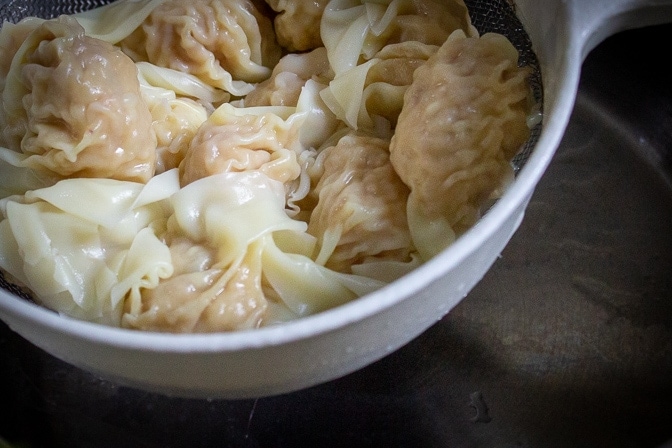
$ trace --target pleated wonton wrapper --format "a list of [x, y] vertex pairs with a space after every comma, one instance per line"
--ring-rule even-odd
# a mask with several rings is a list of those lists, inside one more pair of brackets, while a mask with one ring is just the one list
[[[222, 332], [262, 327], [325, 311], [377, 290], [420, 266], [472, 225], [511, 175], [510, 160], [529, 135], [529, 70], [518, 67], [517, 51], [501, 34], [478, 35], [461, 0], [318, 1], [295, 30], [287, 25], [302, 9], [281, 1], [221, 0], [122, 0], [89, 12], [47, 20], [32, 18], [0, 29], [0, 47], [12, 62], [1, 63], [0, 164], [5, 175], [0, 181], [0, 268], [19, 284], [31, 290], [37, 303], [70, 316], [109, 325], [158, 332]], [[319, 23], [319, 34], [297, 39], [305, 23]]]

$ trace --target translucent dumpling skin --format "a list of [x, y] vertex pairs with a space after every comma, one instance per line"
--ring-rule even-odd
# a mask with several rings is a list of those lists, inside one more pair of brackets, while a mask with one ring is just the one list
[[273, 10], [279, 13], [275, 18], [274, 22], [279, 43], [285, 48], [290, 51], [307, 51], [322, 46], [322, 42], [320, 32], [320, 24], [323, 12], [329, 0], [294, 1], [296, 0], [266, 0]]
[[208, 84], [228, 91], [235, 95], [247, 94], [253, 86], [246, 84], [259, 82], [269, 77], [273, 67], [282, 55], [276, 40], [271, 21], [259, 11], [251, 0], [195, 0], [191, 1], [169, 0], [152, 11], [141, 27], [122, 42], [122, 47], [137, 60], [148, 61], [158, 66], [166, 67], [194, 75]]
[[55, 21], [45, 22], [31, 32], [14, 61], [7, 78], [2, 105], [4, 146], [26, 155], [23, 165], [40, 170], [47, 170], [57, 178], [78, 177], [96, 177], [145, 182], [154, 175], [156, 139], [152, 130], [152, 118], [141, 95], [136, 67], [129, 57], [110, 44], [87, 36], [76, 21], [65, 16]]
[[463, 0], [117, 0], [102, 7], [51, 19], [32, 17], [0, 27], [0, 274], [28, 292], [37, 303], [69, 317], [141, 331], [184, 333], [230, 332], [273, 325], [332, 309], [388, 285], [427, 261], [473, 226], [514, 175], [510, 161], [530, 135], [532, 103], [528, 83], [529, 69], [518, 67], [518, 53], [506, 37], [498, 34], [478, 34]]
[[415, 71], [413, 83], [405, 94], [404, 103], [390, 150], [392, 163], [402, 179], [412, 189], [409, 204], [409, 221], [414, 232], [414, 240], [430, 254], [445, 246], [434, 241], [431, 229], [440, 228], [443, 235], [460, 234], [477, 220], [480, 208], [493, 191], [503, 184], [512, 171], [510, 161], [527, 139], [530, 132], [526, 121], [529, 114], [529, 89], [527, 81], [530, 70], [518, 67], [518, 53], [507, 39], [497, 33], [469, 38], [461, 31], [456, 31], [429, 61]]
[[320, 47], [309, 52], [298, 54], [290, 53], [283, 57], [274, 68], [271, 77], [258, 85], [245, 98], [244, 102], [246, 107], [257, 106], [296, 106], [303, 88], [307, 81], [311, 79], [322, 80], [327, 78], [330, 68], [325, 47]]
[[335, 146], [325, 149], [322, 155], [324, 171], [315, 189], [315, 193], [319, 198], [310, 218], [308, 232], [317, 236], [321, 246], [320, 258], [325, 260], [326, 266], [339, 271], [348, 271], [353, 264], [359, 264], [374, 259], [407, 260], [412, 249], [412, 245], [404, 211], [409, 191], [399, 178], [389, 161], [388, 142], [374, 137], [349, 135], [342, 138]]
[[187, 185], [199, 179], [220, 173], [259, 170], [271, 178], [284, 183], [295, 179], [299, 176], [301, 168], [298, 163], [294, 152], [287, 147], [290, 136], [284, 121], [276, 115], [268, 113], [260, 115], [250, 114], [236, 115], [233, 107], [226, 105], [216, 111], [201, 127], [191, 142], [180, 168], [182, 185]]
[[169, 245], [175, 271], [170, 278], [158, 284], [156, 288], [143, 290], [141, 303], [137, 303], [137, 309], [132, 309], [133, 302], [128, 301], [122, 321], [122, 325], [130, 328], [142, 330], [180, 333], [226, 331], [255, 328], [259, 326], [266, 314], [267, 302], [261, 290], [261, 254], [259, 245], [254, 246], [234, 268], [227, 271], [226, 267], [217, 266], [215, 252], [209, 248], [195, 244], [191, 240], [178, 240]]

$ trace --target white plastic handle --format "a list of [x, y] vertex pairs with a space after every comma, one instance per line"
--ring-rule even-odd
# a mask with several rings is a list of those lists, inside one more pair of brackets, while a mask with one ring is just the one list
[[583, 58], [596, 46], [609, 36], [624, 30], [672, 22], [672, 0], [569, 0], [568, 4], [571, 14], [572, 28], [574, 32], [573, 39], [579, 39], [575, 43], [583, 47]]

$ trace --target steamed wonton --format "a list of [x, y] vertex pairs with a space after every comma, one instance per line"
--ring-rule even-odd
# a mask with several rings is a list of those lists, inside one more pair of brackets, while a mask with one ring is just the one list
[[[12, 59], [12, 64], [5, 76], [0, 112], [0, 123], [3, 129], [0, 144], [5, 147], [3, 159], [13, 165], [32, 169], [47, 178], [96, 177], [145, 182], [154, 174], [156, 139], [151, 131], [152, 118], [141, 95], [135, 64], [117, 48], [103, 41], [86, 36], [82, 27], [67, 15], [51, 21], [28, 21], [30, 25], [40, 24], [25, 35], [23, 26], [3, 27], [2, 35], [18, 29], [24, 41], [14, 54], [3, 54], [3, 58]], [[5, 43], [9, 37], [3, 36]]]
[[306, 224], [287, 217], [284, 210], [285, 198], [282, 184], [257, 171], [223, 173], [200, 179], [183, 188], [171, 198], [173, 213], [168, 222], [165, 240], [173, 261], [171, 277], [162, 277], [158, 285], [132, 293], [127, 300], [122, 321], [122, 326], [146, 330], [178, 332], [203, 332], [226, 331], [253, 328], [327, 309], [379, 288], [382, 284], [374, 279], [336, 273], [317, 264], [309, 257], [316, 241], [305, 233]]
[[262, 81], [270, 76], [273, 67], [279, 60], [281, 52], [276, 40], [271, 21], [259, 11], [251, 0], [195, 0], [187, 2], [179, 0], [169, 0], [155, 8], [140, 27], [121, 42], [122, 48], [137, 61], [148, 61], [158, 66], [169, 68], [194, 75], [209, 85], [225, 90], [236, 96], [246, 95], [253, 87], [253, 83]]
[[27, 192], [24, 196], [13, 196], [0, 201], [1, 220], [0, 225], [0, 267], [32, 291], [38, 303], [69, 316], [119, 327], [126, 294], [137, 294], [140, 288], [151, 288], [157, 285], [160, 278], [171, 276], [173, 270], [169, 251], [156, 236], [163, 232], [169, 211], [166, 200], [179, 189], [177, 172], [174, 170], [155, 177], [146, 184], [108, 179], [65, 179], [50, 187]]
[[506, 38], [498, 34], [486, 34], [479, 38], [470, 38], [460, 31], [456, 31], [427, 63], [415, 71], [413, 83], [406, 93], [397, 128], [390, 147], [392, 165], [401, 178], [411, 189], [407, 211], [414, 242], [424, 257], [428, 258], [451, 243], [453, 239], [474, 224], [480, 215], [480, 209], [491, 194], [512, 176], [511, 160], [529, 136], [530, 131], [527, 125], [529, 106], [528, 69], [518, 67], [518, 52]]
[[429, 259], [472, 225], [512, 173], [509, 161], [529, 134], [527, 69], [517, 68], [517, 52], [503, 35], [477, 35], [463, 0], [117, 0], [108, 6], [50, 20], [31, 18], [0, 28], [0, 236], [0, 273], [34, 295], [34, 301], [65, 315], [114, 326], [160, 332], [213, 332], [252, 329], [324, 311], [383, 287]]
[[294, 0], [265, 0], [278, 14], [275, 18], [274, 23], [280, 45], [290, 52], [298, 52], [312, 50], [323, 45], [320, 33], [320, 24], [323, 12], [329, 0], [294, 1]]
[[468, 11], [462, 0], [331, 0], [324, 11], [321, 27], [321, 32], [324, 45], [328, 50], [328, 56], [336, 76], [370, 59], [386, 45], [409, 41], [415, 41], [430, 45], [441, 45], [453, 31], [460, 29], [470, 36], [478, 34], [471, 24]]
[[34, 293], [39, 303], [69, 316], [110, 325], [147, 330], [177, 332], [208, 332], [247, 329], [325, 310], [382, 287], [382, 283], [372, 278], [337, 273], [317, 264], [310, 258], [315, 246], [315, 239], [306, 233], [306, 223], [289, 218], [285, 211], [285, 192], [282, 184], [257, 171], [233, 172], [212, 175], [180, 188], [176, 169], [156, 176], [147, 184], [107, 179], [66, 179], [52, 186], [1, 200], [0, 240], [0, 268]]
[[295, 137], [296, 131], [277, 115], [269, 112], [259, 114], [247, 113], [245, 109], [235, 109], [232, 105], [225, 104], [212, 114], [200, 128], [192, 140], [180, 168], [181, 184], [187, 185], [199, 179], [221, 173], [259, 170], [272, 179], [285, 183], [298, 178], [301, 170], [294, 151], [288, 148]]
[[334, 78], [320, 95], [335, 115], [353, 129], [372, 132], [381, 137], [389, 137], [400, 112], [404, 93], [411, 81], [411, 75], [416, 68], [438, 49], [452, 31], [460, 29], [469, 35], [477, 35], [476, 31], [471, 24], [467, 9], [462, 0], [385, 0], [381, 1], [363, 0], [332, 0], [325, 9], [321, 30], [329, 61], [334, 72]]
[[274, 68], [271, 77], [256, 86], [244, 99], [245, 107], [262, 106], [296, 106], [304, 86], [308, 80], [313, 79], [319, 82], [326, 83], [331, 79], [330, 68], [325, 47], [320, 47], [310, 52], [299, 54], [290, 53], [283, 57]]
[[404, 211], [409, 190], [398, 177], [389, 160], [388, 141], [373, 137], [357, 135], [345, 135], [335, 146], [324, 149], [321, 153], [323, 172], [314, 190], [318, 202], [310, 217], [308, 232], [318, 237], [320, 251], [317, 261], [336, 271], [350, 272], [351, 266], [375, 260], [392, 260], [402, 262], [408, 261], [413, 248]]
[[[207, 119], [210, 113], [207, 107], [203, 105], [201, 98], [213, 99], [217, 98], [214, 92], [197, 83], [190, 78], [180, 84], [173, 82], [174, 76], [169, 69], [162, 69], [147, 63], [138, 63], [141, 92], [153, 119], [152, 128], [157, 141], [155, 170], [157, 174], [179, 167], [194, 136], [200, 127]], [[176, 90], [182, 93], [192, 93], [196, 98], [178, 96]]]
[[363, 130], [384, 137], [390, 137], [395, 126], [403, 105], [403, 98], [406, 90], [413, 80], [413, 72], [436, 52], [438, 47], [414, 41], [387, 45], [370, 60], [345, 72], [331, 82], [328, 88], [321, 92], [322, 98], [336, 116], [355, 130]]

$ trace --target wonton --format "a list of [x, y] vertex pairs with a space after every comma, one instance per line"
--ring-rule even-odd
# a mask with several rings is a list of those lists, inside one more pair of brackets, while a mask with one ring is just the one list
[[463, 0], [338, 0], [306, 2], [279, 0], [119, 0], [107, 6], [49, 20], [30, 18], [0, 28], [0, 49], [6, 57], [0, 63], [0, 274], [30, 291], [36, 302], [67, 316], [137, 330], [181, 333], [247, 330], [279, 323], [328, 310], [379, 289], [427, 261], [473, 225], [492, 198], [504, 188], [512, 175], [510, 160], [529, 136], [528, 119], [532, 111], [526, 68], [518, 68], [518, 52], [503, 35], [476, 33]]

